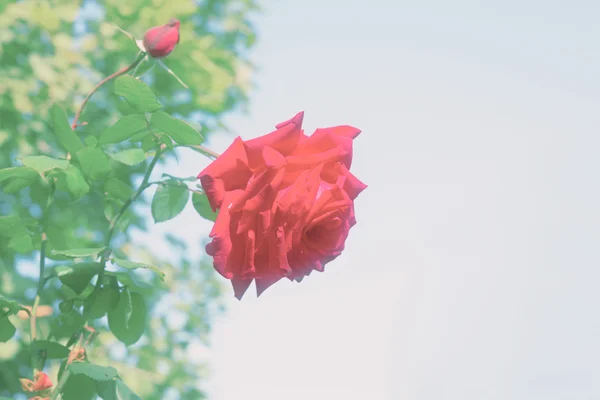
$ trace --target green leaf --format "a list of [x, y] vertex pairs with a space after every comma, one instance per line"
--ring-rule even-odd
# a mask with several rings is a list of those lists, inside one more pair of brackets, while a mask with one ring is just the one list
[[163, 222], [171, 219], [178, 215], [185, 207], [189, 199], [189, 192], [187, 186], [183, 184], [178, 183], [176, 184], [160, 185], [154, 195], [151, 206], [152, 215], [154, 219], [155, 223]]
[[77, 310], [73, 309], [67, 313], [60, 314], [59, 316], [51, 320], [50, 325], [51, 328], [50, 336], [53, 336], [57, 338], [67, 337], [73, 335], [75, 332], [80, 330], [83, 325], [85, 321], [81, 315]]
[[123, 381], [117, 379], [116, 384], [116, 389], [117, 399], [122, 400], [141, 400], [141, 398], [132, 391]]
[[87, 147], [96, 147], [98, 143], [98, 139], [94, 136], [89, 136], [84, 139], [84, 142]]
[[10, 315], [14, 315], [23, 310], [30, 314], [29, 310], [24, 307], [18, 302], [14, 300], [9, 299], [0, 295], [0, 313], [5, 314], [6, 316]]
[[165, 275], [157, 266], [149, 264], [137, 262], [133, 262], [128, 260], [117, 258], [113, 258], [111, 261], [121, 267], [127, 269], [140, 269], [138, 268], [146, 269], [150, 269], [159, 275], [160, 279], [164, 281]]
[[25, 254], [30, 252], [34, 250], [34, 246], [33, 244], [32, 237], [27, 233], [23, 233], [18, 235], [11, 238], [7, 246], [14, 251], [21, 254]]
[[143, 281], [139, 279], [133, 274], [129, 272], [111, 271], [106, 271], [105, 276], [113, 277], [117, 279], [122, 285], [135, 290], [136, 291], [147, 295], [152, 293], [156, 290], [155, 286]]
[[83, 147], [79, 138], [69, 124], [65, 111], [57, 105], [53, 105], [50, 111], [55, 135], [56, 135], [61, 146], [69, 153], [73, 154], [80, 150]]
[[155, 137], [155, 135], [151, 134], [147, 136], [142, 140], [142, 147], [143, 151], [148, 151], [154, 149], [158, 146], [158, 143]]
[[144, 161], [146, 158], [145, 152], [141, 149], [137, 148], [129, 149], [110, 155], [113, 159], [124, 164], [132, 166], [132, 165], [136, 165]]
[[[124, 304], [125, 326], [124, 324], [125, 329], [129, 329], [129, 320], [131, 316], [133, 309], [133, 307], [131, 301], [131, 293], [128, 288], [124, 288], [124, 290], [120, 293], [119, 302], [123, 302]], [[125, 296], [125, 298], [122, 297]]]
[[45, 340], [36, 340], [30, 344], [30, 348], [31, 352], [38, 352], [42, 351], [46, 353], [45, 357], [49, 359], [60, 359], [69, 357], [70, 350], [66, 347], [56, 342]]
[[15, 193], [26, 187], [27, 187], [39, 179], [39, 175], [37, 171], [31, 168], [25, 167], [14, 167], [0, 170], [0, 182], [5, 182], [3, 191], [8, 194]]
[[112, 380], [118, 377], [118, 373], [116, 369], [112, 367], [108, 366], [102, 366], [85, 362], [76, 362], [78, 363], [73, 363], [68, 366], [68, 370], [73, 374], [82, 374], [90, 378], [94, 381], [107, 381]]
[[[96, 381], [85, 374], [75, 374], [71, 372], [62, 390], [61, 400], [91, 400], [96, 399]], [[71, 370], [73, 366], [88, 364], [81, 362], [69, 364], [69, 370]]]
[[169, 135], [177, 143], [181, 145], [200, 145], [204, 140], [201, 134], [195, 129], [182, 120], [173, 117], [163, 111], [159, 111], [152, 115], [151, 122], [151, 126]]
[[111, 172], [111, 168], [109, 158], [101, 149], [87, 147], [77, 152], [77, 158], [81, 166], [82, 172], [91, 179], [102, 179]]
[[129, 139], [130, 142], [141, 142], [144, 138], [148, 136], [152, 136], [152, 133], [148, 131], [141, 131], [131, 136]]
[[59, 270], [55, 270], [61, 282], [73, 290], [76, 294], [80, 294], [87, 288], [90, 281], [99, 271], [102, 266], [98, 263], [79, 263], [69, 267], [64, 267]]
[[199, 215], [206, 219], [211, 221], [215, 221], [217, 217], [218, 213], [213, 211], [211, 207], [207, 197], [205, 193], [194, 191], [192, 195], [192, 202], [195, 209]]
[[97, 387], [98, 393], [103, 400], [141, 400], [141, 398], [134, 393], [121, 379], [117, 379], [112, 381], [98, 382]]
[[0, 342], [6, 342], [12, 338], [16, 332], [16, 328], [14, 326], [10, 321], [7, 316], [3, 316], [5, 317], [0, 317]]
[[99, 397], [104, 400], [119, 400], [119, 397], [117, 397], [116, 388], [116, 382], [119, 380], [112, 380], [106, 381], [96, 382], [96, 387]]
[[169, 136], [163, 133], [158, 133], [160, 134], [157, 134], [159, 142], [162, 144], [165, 144], [168, 149], [170, 150], [174, 150], [173, 141]]
[[0, 236], [13, 237], [21, 235], [27, 232], [26, 231], [23, 221], [18, 216], [14, 215], [8, 216], [0, 216]]
[[141, 294], [133, 292], [129, 293], [128, 289], [124, 289], [121, 293], [119, 302], [116, 308], [108, 313], [108, 319], [109, 327], [117, 339], [127, 345], [135, 344], [140, 338], [144, 332], [146, 324], [147, 312], [147, 307]]
[[64, 172], [63, 170], [68, 191], [70, 192], [74, 199], [78, 199], [89, 192], [90, 187], [80, 169], [73, 166], [69, 166]]
[[124, 75], [116, 79], [114, 86], [114, 90], [115, 94], [124, 97], [131, 106], [142, 112], [154, 112], [163, 107], [158, 101], [152, 91], [144, 82], [127, 75]]
[[133, 190], [130, 185], [127, 184], [116, 178], [111, 178], [106, 181], [104, 188], [104, 192], [109, 195], [115, 198], [125, 201], [129, 199], [133, 194]]
[[32, 156], [22, 157], [21, 162], [27, 167], [34, 168], [38, 173], [43, 175], [44, 173], [53, 169], [59, 169], [64, 170], [68, 168], [69, 164], [68, 160], [52, 158], [44, 155], [37, 156]]
[[19, 178], [33, 181], [39, 177], [38, 172], [34, 169], [26, 167], [14, 167], [10, 168], [0, 169], [0, 183], [6, 180]]
[[59, 311], [62, 313], [67, 313], [71, 311], [73, 309], [74, 305], [74, 300], [70, 299], [72, 300], [66, 300], [59, 303]]
[[98, 257], [96, 256], [106, 248], [102, 247], [100, 248], [83, 248], [79, 249], [57, 250], [53, 250], [52, 253], [54, 255], [61, 255], [66, 256], [72, 258], [79, 258], [89, 256]]
[[119, 143], [128, 139], [134, 134], [147, 129], [147, 124], [144, 115], [140, 114], [134, 114], [122, 117], [116, 124], [105, 130], [101, 133], [98, 140], [98, 144], [103, 145], [113, 143]]
[[90, 296], [88, 296], [84, 302], [85, 315], [90, 319], [97, 319], [103, 317], [108, 312], [113, 310], [118, 304], [120, 297], [119, 289], [109, 286], [104, 286], [97, 290], [94, 290]]
[[4, 186], [3, 191], [8, 194], [12, 194], [18, 192], [24, 188], [30, 186], [32, 183], [32, 181], [21, 179], [22, 178], [18, 178], [16, 179], [12, 179], [9, 183]]

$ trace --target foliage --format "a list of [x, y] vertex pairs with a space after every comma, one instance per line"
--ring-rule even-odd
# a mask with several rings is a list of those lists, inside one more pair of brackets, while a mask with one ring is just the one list
[[[257, 8], [252, 0], [105, 1], [29, 0], [18, 2], [0, 2], [0, 208], [0, 347], [0, 397], [21, 392], [19, 377], [33, 375], [32, 367], [52, 367], [54, 383], [58, 372], [65, 377], [63, 399], [99, 395], [105, 399], [162, 399], [168, 394], [188, 399], [203, 398], [199, 388], [204, 366], [187, 362], [185, 351], [194, 338], [206, 339], [212, 317], [218, 310], [220, 290], [209, 261], [189, 258], [181, 239], [165, 237], [181, 256], [172, 260], [133, 240], [131, 231], [148, 229], [146, 216], [151, 213], [156, 223], [176, 217], [192, 198], [195, 209], [205, 218], [215, 219], [202, 193], [192, 189], [186, 179], [166, 176], [159, 182], [148, 182], [149, 172], [177, 154], [177, 146], [199, 146], [207, 136], [225, 128], [221, 117], [246, 103], [251, 65], [246, 56], [256, 37], [247, 16]], [[171, 16], [181, 21], [181, 42], [164, 62], [190, 89], [186, 89], [152, 58], [144, 58], [130, 74], [110, 81], [96, 92], [85, 108], [74, 131], [69, 121], [99, 80], [134, 62], [138, 47], [119, 27], [140, 37], [147, 28], [166, 23]], [[186, 312], [183, 329], [175, 329], [168, 321], [169, 307], [156, 307], [165, 301]], [[86, 359], [67, 365], [67, 361], [79, 347], [86, 349]], [[133, 202], [144, 205], [143, 190], [156, 190], [151, 205], [129, 207]], [[43, 269], [41, 297], [37, 306], [38, 263]], [[30, 321], [37, 329], [37, 340], [30, 341]], [[33, 304], [36, 321], [28, 317]], [[41, 313], [50, 307], [52, 316]]]

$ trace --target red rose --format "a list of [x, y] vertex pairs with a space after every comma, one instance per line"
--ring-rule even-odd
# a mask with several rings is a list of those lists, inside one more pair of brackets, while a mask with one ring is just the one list
[[171, 19], [169, 23], [164, 25], [151, 28], [144, 34], [143, 43], [146, 50], [152, 57], [161, 58], [166, 56], [171, 53], [180, 39], [179, 31], [180, 23], [177, 19]]
[[213, 241], [206, 246], [207, 253], [213, 257], [216, 270], [232, 282], [236, 298], [240, 299], [255, 278], [258, 295], [283, 276], [299, 282], [313, 270], [323, 271], [325, 264], [340, 255], [350, 228], [356, 223], [353, 201], [366, 186], [349, 172], [352, 159], [352, 141], [361, 131], [350, 126], [340, 126], [316, 130], [309, 138], [301, 128], [303, 112], [293, 118], [277, 125], [274, 132], [252, 140], [244, 141], [238, 137], [224, 153], [198, 175], [213, 210], [221, 209], [210, 235]]

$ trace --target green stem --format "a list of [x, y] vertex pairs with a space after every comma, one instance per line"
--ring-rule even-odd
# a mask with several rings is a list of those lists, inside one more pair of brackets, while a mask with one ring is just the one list
[[58, 383], [52, 392], [50, 398], [50, 400], [56, 400], [61, 393], [63, 388], [67, 381], [69, 377], [69, 370], [65, 369]]
[[108, 82], [113, 79], [128, 72], [132, 69], [136, 67], [145, 57], [145, 53], [141, 52], [138, 56], [134, 62], [128, 66], [125, 67], [108, 76], [99, 82], [91, 91], [84, 100], [78, 110], [71, 126], [74, 131], [79, 125], [78, 121], [84, 108], [93, 94], [101, 87]]
[[[39, 305], [46, 281], [45, 276], [45, 264], [47, 244], [48, 240], [46, 232], [49, 218], [49, 211], [54, 195], [55, 187], [54, 182], [50, 182], [50, 192], [43, 211], [42, 218], [42, 227], [40, 251], [38, 284], [36, 294], [31, 312], [30, 320], [31, 342], [34, 342], [37, 338], [37, 309]], [[33, 356], [32, 360], [34, 375], [38, 370], [37, 358]], [[42, 359], [41, 367], [43, 368], [44, 359]]]
[[[163, 149], [159, 148], [156, 152], [143, 178], [142, 182], [137, 190], [123, 205], [116, 215], [111, 221], [109, 225], [109, 229], [104, 245], [107, 250], [110, 246], [110, 243], [115, 232], [119, 220], [124, 214], [132, 203], [137, 199], [144, 190], [150, 186], [149, 180], [150, 176], [160, 157]], [[104, 277], [106, 262], [110, 254], [106, 249], [101, 255], [100, 268], [96, 285], [96, 289], [99, 289], [102, 284], [103, 277]]]
[[36, 321], [37, 323], [37, 309], [39, 305], [40, 301], [41, 295], [43, 291], [46, 280], [44, 274], [45, 268], [45, 264], [47, 241], [47, 235], [45, 232], [46, 227], [44, 226], [43, 228], [40, 251], [39, 270], [39, 276], [36, 296], [32, 308], [30, 320], [31, 336], [31, 342], [35, 341], [37, 336]]
[[181, 147], [188, 147], [210, 158], [214, 159], [219, 158], [220, 154], [209, 149], [201, 145], [187, 145]]

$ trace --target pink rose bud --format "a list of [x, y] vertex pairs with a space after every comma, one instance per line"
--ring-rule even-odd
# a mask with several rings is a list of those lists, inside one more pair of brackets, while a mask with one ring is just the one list
[[176, 19], [171, 19], [169, 23], [164, 25], [151, 28], [146, 32], [143, 39], [143, 43], [146, 50], [152, 57], [161, 58], [166, 56], [171, 53], [180, 39], [179, 32], [180, 22]]

